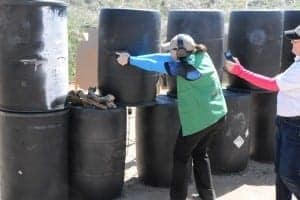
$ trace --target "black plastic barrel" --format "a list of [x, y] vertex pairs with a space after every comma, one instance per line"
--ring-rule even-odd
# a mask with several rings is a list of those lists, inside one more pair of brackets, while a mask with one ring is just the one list
[[[237, 10], [231, 12], [230, 19], [228, 41], [228, 49], [230, 49], [234, 56], [238, 58], [240, 62], [245, 68], [257, 73], [268, 76], [274, 76], [280, 71], [281, 59], [282, 38], [283, 26], [283, 12], [278, 10], [270, 10], [266, 11], [258, 10]], [[223, 79], [228, 79], [228, 87], [250, 89], [256, 89], [258, 88], [245, 81], [235, 76], [226, 73], [224, 76], [229, 76]]]
[[[170, 41], [176, 34], [183, 33], [189, 34], [195, 41], [197, 43], [202, 43], [207, 46], [209, 53], [220, 76], [221, 77], [222, 68], [223, 64], [223, 52], [224, 30], [224, 15], [223, 11], [217, 10], [203, 10], [173, 10], [169, 11], [168, 17], [167, 34], [167, 41]], [[176, 78], [168, 77], [168, 87], [171, 93], [169, 94], [176, 93]]]
[[226, 117], [224, 129], [217, 133], [216, 134], [211, 144], [211, 149], [209, 153], [211, 164], [212, 171], [217, 174], [220, 173], [229, 173], [238, 172], [244, 170], [247, 166], [249, 158], [250, 139], [249, 130], [249, 117], [250, 97], [251, 97], [250, 93], [233, 91], [227, 90], [223, 90], [227, 105], [228, 109], [228, 113]]
[[158, 80], [158, 73], [146, 71], [130, 66], [122, 66], [116, 62], [116, 58], [115, 51], [122, 50], [128, 51], [133, 56], [159, 52], [160, 43], [160, 15], [158, 11], [152, 10], [117, 9], [105, 8], [107, 9], [101, 9], [99, 27], [99, 63], [98, 68], [99, 86], [104, 93], [112, 93], [116, 96], [117, 100], [120, 104], [131, 105], [153, 101], [156, 95], [156, 84]]
[[68, 90], [68, 52], [67, 23], [66, 4], [61, 1], [45, 1], [23, 0], [25, 1], [13, 0], [11, 1], [5, 0], [0, 2], [0, 99], [0, 109], [21, 112], [43, 112], [63, 109], [65, 100]]
[[138, 176], [145, 184], [160, 187], [169, 187], [171, 182], [173, 163], [173, 153], [176, 141], [180, 128], [180, 124], [176, 100], [162, 95], [157, 97], [156, 102], [146, 105], [140, 105], [136, 107], [136, 153]]
[[68, 199], [68, 128], [69, 110], [55, 112], [36, 114], [25, 114], [5, 112], [0, 111], [0, 138], [1, 188], [1, 200], [33, 200], [37, 199], [50, 200], [64, 200]]
[[274, 160], [275, 152], [275, 145], [276, 137], [275, 139], [276, 127], [275, 123], [276, 109], [276, 93], [252, 93], [251, 96], [250, 122], [250, 126], [249, 126], [251, 138], [250, 151], [251, 158], [257, 161], [266, 162], [271, 162]]
[[[294, 61], [294, 59], [295, 55], [292, 52], [292, 46], [291, 41], [284, 36], [283, 41], [282, 54], [281, 67], [281, 71], [285, 71]], [[300, 25], [300, 10], [284, 10], [284, 30], [288, 30], [293, 29], [299, 25]]]
[[78, 107], [74, 107], [71, 109], [70, 132], [70, 200], [110, 200], [121, 195], [123, 184], [125, 160], [126, 136], [126, 111], [124, 108], [120, 108], [109, 110], [101, 110]]

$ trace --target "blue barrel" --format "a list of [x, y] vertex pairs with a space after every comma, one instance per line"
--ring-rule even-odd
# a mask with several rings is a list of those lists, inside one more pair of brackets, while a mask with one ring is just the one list
[[123, 184], [125, 161], [126, 137], [126, 111], [124, 108], [120, 108], [108, 110], [101, 110], [78, 107], [72, 107], [71, 111], [70, 128], [70, 132], [69, 136], [70, 140], [70, 200], [110, 200], [121, 195]]
[[[294, 59], [295, 55], [292, 52], [292, 46], [291, 41], [284, 37], [283, 40], [282, 54], [281, 67], [281, 71], [285, 71], [294, 61]], [[284, 30], [288, 30], [293, 29], [299, 25], [300, 25], [300, 10], [284, 10]]]
[[275, 154], [276, 128], [275, 122], [277, 97], [275, 93], [252, 93], [251, 95], [250, 126], [250, 133], [251, 137], [250, 152], [251, 158], [254, 160], [264, 162], [270, 162], [274, 161]]
[[[223, 53], [224, 31], [224, 15], [223, 11], [217, 10], [200, 10], [173, 10], [169, 11], [168, 17], [167, 34], [167, 41], [170, 41], [176, 34], [183, 33], [189, 34], [195, 41], [197, 43], [202, 43], [207, 46], [209, 53], [218, 72], [221, 78], [221, 74], [224, 60], [223, 59]], [[177, 87], [176, 86], [176, 78], [168, 77], [167, 82], [170, 95], [176, 94]]]
[[[237, 10], [230, 13], [230, 17], [228, 41], [228, 49], [230, 49], [234, 56], [238, 58], [243, 66], [251, 71], [271, 77], [279, 73], [281, 64], [282, 32], [283, 34], [283, 12], [278, 10], [269, 10], [265, 11], [261, 10]], [[228, 79], [228, 87], [250, 89], [257, 90], [258, 88], [243, 80], [235, 76], [226, 73], [226, 79]]]
[[243, 92], [237, 91], [223, 90], [226, 101], [228, 108], [228, 112], [226, 117], [224, 129], [217, 133], [212, 141], [210, 150], [209, 155], [211, 163], [212, 172], [216, 174], [221, 173], [229, 173], [238, 172], [244, 170], [247, 166], [250, 155], [249, 154], [250, 142], [249, 121], [250, 93]]
[[159, 52], [160, 44], [160, 15], [158, 11], [152, 10], [119, 9], [118, 9], [104, 8], [106, 9], [101, 9], [99, 27], [99, 51], [98, 68], [99, 86], [105, 95], [107, 93], [112, 93], [116, 96], [116, 100], [119, 104], [128, 105], [133, 105], [154, 100], [156, 95], [156, 85], [159, 77], [157, 73], [145, 71], [134, 67], [128, 66], [123, 67], [116, 62], [116, 58], [115, 51], [120, 50], [128, 51], [132, 55], [139, 55]]
[[171, 182], [173, 163], [173, 153], [176, 141], [180, 128], [180, 124], [176, 100], [166, 96], [162, 95], [157, 97], [156, 101], [150, 104], [140, 105], [136, 107], [136, 125], [135, 129], [136, 133], [136, 153], [138, 176], [145, 184], [154, 186], [165, 187], [169, 187]]
[[0, 108], [3, 110], [21, 112], [45, 112], [63, 109], [68, 90], [68, 49], [67, 26], [67, 17], [66, 4], [62, 1], [25, 0], [21, 1], [17, 0], [2, 0], [0, 3], [0, 96]]
[[46, 200], [64, 200], [68, 199], [68, 130], [69, 110], [65, 110], [55, 112], [34, 114], [26, 113], [0, 112], [0, 160], [1, 166], [0, 170], [1, 176], [1, 200], [35, 200], [39, 199]]

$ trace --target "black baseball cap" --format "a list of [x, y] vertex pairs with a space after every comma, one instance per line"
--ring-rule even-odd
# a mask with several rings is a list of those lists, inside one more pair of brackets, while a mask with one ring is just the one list
[[300, 39], [300, 25], [299, 25], [295, 28], [290, 30], [284, 31], [284, 35], [289, 39], [291, 40], [295, 40]]

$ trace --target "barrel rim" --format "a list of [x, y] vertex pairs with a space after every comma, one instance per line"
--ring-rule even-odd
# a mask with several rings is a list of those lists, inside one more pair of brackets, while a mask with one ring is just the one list
[[238, 97], [242, 97], [246, 96], [247, 97], [251, 96], [251, 91], [235, 90], [226, 89], [222, 91], [225, 98], [226, 97], [232, 97], [230, 96]]
[[70, 107], [68, 105], [64, 105], [62, 102], [59, 106], [52, 108], [31, 108], [19, 106], [12, 106], [4, 105], [0, 104], [0, 112], [17, 113], [26, 113], [31, 114], [46, 113], [55, 112], [67, 109]]
[[279, 9], [234, 9], [230, 11], [230, 15], [232, 13], [283, 13], [283, 10]]
[[110, 11], [108, 10], [115, 11], [134, 11], [139, 12], [144, 11], [142, 12], [156, 13], [160, 14], [160, 11], [156, 9], [143, 9], [139, 8], [141, 9], [137, 8], [113, 8], [105, 7], [100, 9], [100, 14], [103, 11]]
[[215, 13], [223, 13], [223, 14], [225, 13], [224, 10], [218, 9], [170, 9], [168, 13], [177, 12], [188, 13], [197, 12], [201, 13], [199, 12]]
[[24, 117], [30, 117], [28, 116], [35, 117], [50, 116], [54, 116], [60, 113], [63, 115], [70, 112], [70, 108], [68, 107], [63, 109], [50, 111], [48, 112], [22, 112], [14, 111], [0, 110], [0, 116], [3, 115], [9, 116]]
[[84, 111], [102, 112], [109, 112], [119, 110], [125, 110], [126, 112], [126, 107], [118, 105], [117, 104], [117, 108], [113, 108], [105, 110], [104, 109], [100, 109], [88, 107], [78, 106], [70, 106], [70, 108], [71, 110]]
[[3, 0], [1, 1], [0, 2], [0, 6], [3, 5], [22, 5], [26, 6], [26, 5], [30, 6], [34, 5], [39, 6], [65, 6], [65, 8], [68, 4], [62, 0], [29, 0], [25, 1], [15, 0]]
[[284, 14], [286, 13], [293, 12], [294, 13], [295, 12], [299, 13], [297, 12], [300, 12], [300, 9], [292, 8], [291, 9], [287, 9], [283, 10]]

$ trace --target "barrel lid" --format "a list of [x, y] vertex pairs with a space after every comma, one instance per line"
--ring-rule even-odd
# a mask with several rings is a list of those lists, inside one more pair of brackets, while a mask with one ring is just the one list
[[17, 0], [1, 0], [0, 3], [0, 5], [30, 5], [47, 6], [53, 6], [51, 5], [60, 6], [67, 6], [67, 3], [62, 0], [21, 0], [23, 1]]

